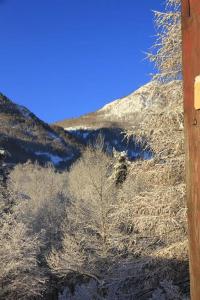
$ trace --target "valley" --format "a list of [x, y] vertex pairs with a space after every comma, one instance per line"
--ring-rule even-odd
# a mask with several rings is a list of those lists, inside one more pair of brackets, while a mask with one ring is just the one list
[[[125, 98], [115, 100], [96, 112], [78, 118], [50, 124], [43, 122], [28, 110], [11, 101], [4, 96], [0, 95], [1, 119], [0, 147], [9, 152], [3, 164], [0, 205], [2, 235], [0, 241], [1, 256], [5, 267], [4, 276], [9, 282], [9, 294], [6, 283], [2, 293], [9, 299], [24, 297], [31, 300], [32, 294], [37, 295], [36, 299], [69, 300], [96, 299], [139, 299], [143, 300], [156, 299], [182, 299], [188, 295], [188, 265], [185, 206], [183, 122], [182, 97], [182, 81], [174, 81], [163, 85], [151, 82]], [[12, 250], [7, 254], [7, 247], [11, 249], [17, 245], [18, 249], [10, 271], [7, 260], [12, 260]], [[23, 270], [28, 267], [31, 277], [27, 277]], [[171, 289], [173, 298], [169, 298]]]

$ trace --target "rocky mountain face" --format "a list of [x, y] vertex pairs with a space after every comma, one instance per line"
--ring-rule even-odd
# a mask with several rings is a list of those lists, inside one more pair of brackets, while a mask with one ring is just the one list
[[140, 88], [129, 95], [125, 97], [115, 100], [107, 104], [95, 112], [90, 113], [82, 116], [78, 118], [68, 119], [61, 121], [57, 122], [56, 124], [66, 129], [66, 130], [85, 129], [94, 128], [92, 129], [101, 128], [113, 128], [111, 127], [126, 128], [132, 126], [140, 122], [144, 115], [150, 111], [163, 110], [166, 106], [173, 105], [172, 100], [174, 98], [174, 94], [180, 93], [181, 87], [181, 81], [173, 81], [166, 84], [161, 85], [156, 82], [152, 82], [148, 83]]
[[173, 101], [175, 93], [180, 93], [181, 89], [181, 81], [174, 81], [163, 85], [155, 82], [151, 82], [143, 86], [134, 92], [127, 96], [113, 101], [109, 103], [97, 111], [74, 119], [69, 119], [55, 123], [59, 126], [63, 127], [65, 131], [71, 134], [83, 144], [94, 144], [94, 143], [100, 133], [105, 138], [105, 147], [110, 153], [113, 148], [118, 151], [126, 151], [130, 160], [134, 160], [138, 158], [152, 158], [153, 152], [143, 140], [141, 145], [133, 139], [127, 141], [124, 131], [129, 130], [133, 127], [138, 126], [145, 120], [147, 116], [152, 116], [151, 111], [154, 115], [155, 111], [160, 114], [165, 109], [174, 105]]
[[62, 129], [55, 126], [52, 127], [39, 119], [25, 107], [18, 105], [14, 103], [1, 93], [0, 95], [0, 148], [6, 149], [11, 154], [6, 157], [6, 163], [12, 163], [25, 162], [28, 160], [37, 161], [43, 164], [49, 162], [60, 168], [68, 166], [69, 164], [79, 156], [81, 145], [72, 137]]

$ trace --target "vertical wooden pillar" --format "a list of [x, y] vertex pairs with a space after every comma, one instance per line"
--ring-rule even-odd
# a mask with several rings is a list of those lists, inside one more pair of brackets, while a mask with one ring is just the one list
[[[190, 282], [191, 296], [192, 300], [200, 300], [200, 111], [194, 101], [195, 95], [198, 97], [198, 89], [195, 93], [195, 79], [200, 73], [200, 0], [182, 0], [182, 15], [183, 53], [184, 103], [185, 127], [185, 138], [186, 160], [186, 172], [187, 194], [188, 219], [189, 233], [189, 248], [190, 270]], [[196, 84], [199, 79], [197, 77]]]

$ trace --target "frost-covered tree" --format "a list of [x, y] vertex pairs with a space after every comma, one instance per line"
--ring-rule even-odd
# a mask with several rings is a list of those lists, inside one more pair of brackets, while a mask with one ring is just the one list
[[38, 256], [42, 245], [38, 235], [31, 233], [28, 229], [25, 224], [16, 220], [16, 215], [9, 214], [0, 219], [0, 257], [1, 261], [0, 268], [0, 299], [32, 299], [41, 295], [45, 288], [46, 276], [43, 268], [38, 265]]
[[11, 173], [9, 177], [8, 187], [17, 203], [15, 210], [17, 210], [17, 218], [22, 221], [37, 234], [43, 232], [42, 236], [45, 247], [49, 248], [53, 245], [59, 243], [60, 231], [60, 226], [61, 226], [65, 208], [68, 197], [67, 198], [66, 177], [66, 173], [56, 173], [54, 167], [50, 165], [44, 168], [43, 168], [37, 164], [33, 164], [29, 163], [17, 165]]
[[4, 197], [0, 194], [0, 256], [1, 260], [0, 273], [0, 299], [38, 299], [39, 296], [48, 289], [50, 282], [49, 274], [45, 260], [45, 256], [50, 250], [52, 246], [59, 247], [61, 242], [61, 225], [65, 215], [65, 209], [68, 199], [67, 195], [66, 172], [60, 173], [55, 171], [55, 169], [51, 166], [42, 167], [37, 164], [32, 164], [29, 162], [25, 164], [19, 164], [10, 172], [7, 184], [7, 192]]
[[154, 80], [167, 81], [181, 78], [182, 66], [182, 61], [181, 46], [182, 42], [181, 31], [181, 0], [166, 0], [165, 9], [163, 12], [154, 11], [155, 25], [157, 33], [155, 42], [148, 56], [149, 60], [153, 62], [156, 70], [156, 74], [152, 75]]
[[53, 251], [48, 258], [49, 265], [59, 275], [66, 275], [70, 272], [78, 273], [84, 275], [94, 278], [100, 277], [107, 269], [108, 257], [111, 264], [112, 250], [114, 247], [114, 240], [116, 239], [114, 225], [112, 217], [112, 211], [116, 209], [117, 202], [115, 186], [110, 177], [112, 173], [112, 163], [111, 158], [100, 149], [93, 150], [88, 149], [80, 160], [72, 167], [68, 177], [68, 189], [71, 202], [66, 211], [66, 220], [63, 225], [63, 248], [60, 252]]
[[[47, 258], [48, 264], [52, 271], [60, 277], [66, 278], [66, 285], [72, 278], [75, 290], [87, 289], [88, 278], [96, 283], [90, 292], [89, 284], [88, 291], [90, 296], [97, 291], [96, 299], [105, 299], [99, 295], [104, 291], [107, 299], [148, 299], [152, 296], [156, 297], [160, 292], [166, 300], [169, 293], [173, 295], [180, 294], [173, 282], [182, 281], [187, 275], [187, 256], [186, 251], [187, 247], [185, 219], [184, 185], [179, 171], [179, 164], [172, 159], [167, 165], [159, 164], [154, 160], [134, 162], [126, 179], [120, 189], [116, 189], [116, 185], [110, 186], [113, 181], [110, 177], [112, 166], [104, 153], [87, 152], [71, 169], [68, 180], [68, 189], [71, 200], [66, 210], [66, 219], [63, 223], [63, 237], [62, 246], [59, 250], [54, 249]], [[162, 287], [162, 283], [165, 279], [172, 283], [167, 291]], [[178, 171], [174, 173], [174, 167]], [[146, 298], [141, 295], [146, 294]], [[87, 283], [83, 286], [83, 282]]]

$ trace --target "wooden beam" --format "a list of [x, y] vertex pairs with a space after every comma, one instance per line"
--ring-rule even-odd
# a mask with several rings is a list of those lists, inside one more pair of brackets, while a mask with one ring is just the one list
[[190, 277], [191, 300], [200, 300], [200, 109], [199, 111], [200, 106], [199, 99], [200, 101], [199, 89], [200, 61], [200, 0], [182, 0], [182, 28], [183, 44], [182, 48], [183, 54], [183, 68], [184, 106], [185, 138], [186, 160], [186, 173], [187, 195], [189, 242]]

